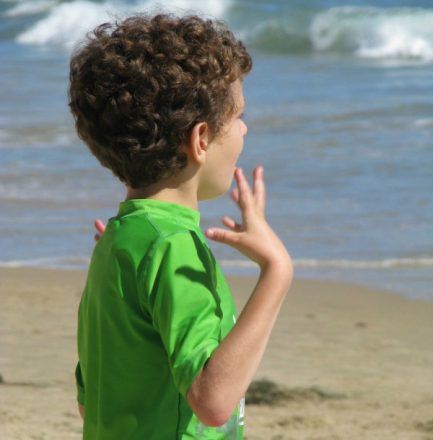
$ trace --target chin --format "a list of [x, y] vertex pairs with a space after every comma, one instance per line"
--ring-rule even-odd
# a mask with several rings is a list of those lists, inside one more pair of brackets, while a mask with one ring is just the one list
[[217, 198], [223, 196], [229, 190], [231, 183], [231, 181], [229, 184], [224, 186], [218, 187], [207, 188], [200, 191], [199, 190], [198, 196], [198, 200], [201, 201], [209, 200]]
[[199, 194], [198, 199], [198, 201], [203, 201], [215, 199], [224, 195], [226, 191], [222, 192], [215, 192], [203, 194]]

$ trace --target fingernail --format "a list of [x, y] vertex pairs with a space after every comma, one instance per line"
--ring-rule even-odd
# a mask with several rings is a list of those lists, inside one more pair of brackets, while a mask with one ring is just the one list
[[206, 235], [209, 237], [213, 237], [214, 235], [214, 231], [212, 229], [208, 229], [206, 232]]

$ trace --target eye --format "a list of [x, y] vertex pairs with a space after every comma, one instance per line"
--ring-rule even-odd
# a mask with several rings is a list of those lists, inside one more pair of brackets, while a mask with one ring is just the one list
[[239, 119], [243, 120], [245, 117], [245, 113], [244, 112], [239, 115]]

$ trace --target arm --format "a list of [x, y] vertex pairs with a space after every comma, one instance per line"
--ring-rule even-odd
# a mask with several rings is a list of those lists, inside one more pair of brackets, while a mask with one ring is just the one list
[[82, 405], [78, 403], [78, 410], [82, 420], [84, 420], [85, 412], [85, 407]]
[[[207, 238], [230, 245], [260, 265], [261, 272], [259, 279], [235, 326], [214, 352], [188, 390], [187, 399], [192, 409], [202, 422], [209, 426], [218, 426], [225, 423], [246, 391], [251, 382], [261, 360], [279, 311], [292, 279], [292, 263], [285, 247], [266, 222], [264, 214], [265, 204], [265, 191], [262, 168], [258, 167], [254, 172], [254, 193], [250, 188], [240, 169], [235, 172], [238, 188], [232, 192], [232, 197], [241, 210], [243, 222], [240, 226], [228, 217], [224, 217], [223, 222], [230, 230], [212, 228], [206, 231]], [[94, 224], [97, 230], [96, 241], [104, 233], [105, 225], [98, 219]]]
[[292, 266], [290, 257], [282, 243], [269, 226], [264, 218], [265, 194], [262, 168], [256, 168], [254, 172], [254, 192], [252, 192], [241, 170], [237, 168], [235, 175], [238, 187], [232, 194], [233, 199], [241, 208], [243, 222], [240, 226], [231, 219], [226, 217], [222, 220], [229, 230], [213, 228], [205, 232], [209, 238], [232, 246], [260, 265], [261, 270], [259, 279], [235, 326], [215, 351], [189, 389], [187, 399], [194, 412], [206, 425], [217, 426], [225, 423], [250, 384], [261, 360], [279, 311], [292, 279]]

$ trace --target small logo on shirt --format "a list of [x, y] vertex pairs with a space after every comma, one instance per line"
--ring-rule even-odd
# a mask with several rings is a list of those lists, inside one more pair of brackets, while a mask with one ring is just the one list
[[238, 423], [240, 426], [244, 425], [245, 404], [245, 399], [244, 397], [240, 400], [239, 404]]

